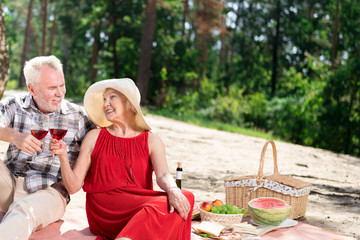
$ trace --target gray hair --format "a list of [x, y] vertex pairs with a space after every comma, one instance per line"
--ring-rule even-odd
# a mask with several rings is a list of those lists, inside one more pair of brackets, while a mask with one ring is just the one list
[[52, 55], [50, 56], [42, 56], [36, 57], [28, 61], [26, 61], [24, 68], [24, 75], [26, 80], [26, 84], [37, 84], [40, 80], [40, 71], [42, 66], [47, 65], [53, 68], [54, 69], [62, 72], [63, 71], [62, 64], [58, 58]]

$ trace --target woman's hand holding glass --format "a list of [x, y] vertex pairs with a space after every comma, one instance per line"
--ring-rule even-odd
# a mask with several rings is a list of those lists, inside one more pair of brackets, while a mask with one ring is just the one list
[[[68, 129], [68, 125], [69, 123], [67, 118], [65, 115], [61, 115], [59, 114], [54, 117], [50, 123], [50, 128], [49, 128], [52, 138], [50, 143], [55, 142], [52, 140], [56, 140], [59, 142], [66, 134]], [[53, 155], [52, 159], [54, 160], [54, 153], [52, 153]], [[51, 151], [53, 151], [51, 147], [50, 146]], [[65, 144], [64, 141], [63, 144]]]
[[64, 156], [67, 154], [67, 146], [65, 142], [61, 140], [59, 140], [52, 138], [50, 141], [50, 149], [52, 154], [55, 154], [59, 156], [59, 157]]

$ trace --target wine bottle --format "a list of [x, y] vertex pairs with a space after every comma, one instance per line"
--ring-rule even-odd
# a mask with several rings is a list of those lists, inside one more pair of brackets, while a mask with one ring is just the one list
[[176, 181], [177, 187], [181, 189], [182, 175], [182, 171], [183, 171], [182, 167], [182, 163], [180, 162], [178, 162], [178, 165], [176, 171]]

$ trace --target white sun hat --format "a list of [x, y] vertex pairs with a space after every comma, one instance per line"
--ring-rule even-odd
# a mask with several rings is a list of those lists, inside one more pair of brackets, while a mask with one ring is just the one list
[[142, 113], [140, 106], [140, 102], [141, 98], [139, 90], [135, 84], [134, 81], [128, 78], [122, 78], [120, 79], [115, 79], [103, 80], [95, 83], [88, 88], [85, 94], [84, 99], [84, 106], [87, 113], [89, 117], [97, 126], [102, 127], [106, 127], [111, 125], [112, 123], [106, 119], [103, 109], [104, 100], [103, 94], [107, 88], [111, 88], [116, 90], [123, 94], [129, 101], [132, 104], [136, 111], [135, 120], [137, 125], [141, 128], [147, 130], [151, 129]]

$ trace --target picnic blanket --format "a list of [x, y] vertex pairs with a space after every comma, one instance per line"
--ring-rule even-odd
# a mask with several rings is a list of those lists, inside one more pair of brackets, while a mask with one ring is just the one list
[[[96, 236], [90, 233], [86, 217], [86, 212], [82, 209], [68, 209], [62, 219], [40, 230], [35, 232], [31, 235], [30, 240], [80, 240], [95, 240]], [[260, 240], [337, 240], [355, 240], [352, 238], [343, 236], [302, 222], [298, 222], [296, 226], [285, 228], [276, 229], [261, 236]], [[192, 236], [192, 240], [200, 240], [207, 239], [196, 235], [193, 231]], [[4, 213], [0, 212], [0, 222], [3, 217]], [[193, 224], [198, 224], [198, 221], [193, 221]]]
[[[328, 231], [302, 222], [298, 222], [296, 226], [291, 227], [287, 228], [280, 228], [272, 231], [260, 236], [250, 237], [252, 236], [244, 234], [243, 238], [238, 238], [224, 235], [221, 239], [227, 240], [235, 239], [250, 240], [355, 240], [355, 239], [348, 237], [343, 236], [339, 234]], [[192, 240], [204, 240], [209, 238], [203, 238], [199, 236], [192, 232]], [[236, 235], [241, 237], [241, 234]]]

